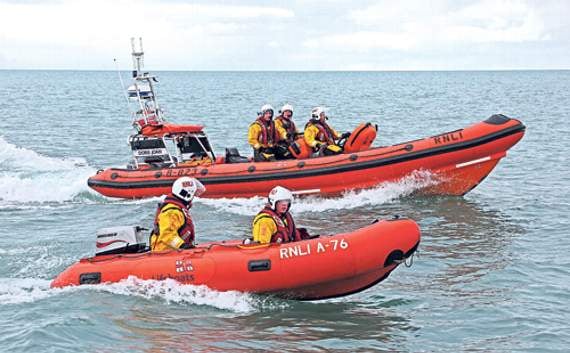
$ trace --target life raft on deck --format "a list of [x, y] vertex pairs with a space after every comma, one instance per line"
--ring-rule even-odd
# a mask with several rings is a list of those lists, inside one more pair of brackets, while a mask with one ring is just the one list
[[[395, 181], [417, 170], [433, 171], [439, 182], [422, 191], [429, 194], [463, 195], [479, 184], [506, 154], [507, 150], [517, 143], [524, 135], [525, 127], [520, 121], [498, 114], [482, 122], [460, 129], [421, 139], [404, 142], [391, 146], [369, 148], [368, 140], [373, 139], [371, 128], [363, 129], [367, 139], [359, 138], [355, 147], [349, 144], [344, 148], [351, 152], [333, 156], [272, 162], [222, 163], [217, 162], [211, 165], [195, 166], [178, 165], [173, 167], [138, 169], [128, 169], [112, 168], [101, 171], [88, 179], [88, 186], [106, 196], [122, 198], [139, 198], [163, 195], [169, 192], [174, 181], [181, 176], [197, 177], [207, 188], [202, 197], [211, 198], [265, 196], [276, 185], [284, 186], [299, 194], [336, 195], [348, 190], [370, 188], [387, 181]], [[352, 138], [358, 138], [354, 132]]]
[[159, 137], [170, 134], [185, 133], [195, 133], [202, 132], [204, 126], [200, 125], [180, 125], [168, 123], [162, 123], [158, 124], [150, 124], [142, 125], [141, 130], [141, 134], [145, 136], [155, 136]]
[[118, 282], [132, 275], [144, 280], [162, 280], [170, 278], [185, 284], [204, 285], [219, 291], [234, 290], [244, 292], [271, 294], [291, 299], [314, 300], [342, 296], [362, 291], [382, 281], [402, 262], [413, 255], [419, 245], [420, 231], [416, 223], [408, 218], [379, 221], [349, 233], [326, 236], [285, 244], [242, 245], [240, 241], [216, 242], [202, 244], [193, 249], [150, 253], [104, 255], [83, 259], [69, 267], [52, 281], [51, 287]]

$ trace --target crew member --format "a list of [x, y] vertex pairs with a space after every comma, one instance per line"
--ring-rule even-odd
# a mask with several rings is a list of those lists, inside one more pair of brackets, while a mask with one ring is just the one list
[[248, 141], [254, 150], [254, 161], [271, 161], [275, 160], [276, 146], [280, 139], [279, 133], [273, 120], [274, 110], [272, 106], [268, 104], [262, 106], [257, 118], [249, 127], [248, 136]]
[[276, 128], [278, 131], [280, 139], [277, 146], [276, 153], [276, 159], [291, 159], [295, 158], [289, 150], [289, 146], [294, 143], [298, 135], [298, 130], [297, 132], [296, 126], [292, 119], [293, 113], [293, 106], [289, 104], [285, 104], [279, 111], [280, 115], [279, 115], [274, 119]]
[[333, 155], [342, 153], [342, 147], [338, 145], [338, 140], [349, 137], [350, 133], [339, 134], [336, 130], [329, 126], [326, 120], [328, 120], [325, 109], [322, 107], [316, 107], [312, 109], [311, 118], [305, 127], [304, 134], [305, 142], [316, 152], [321, 156]]
[[196, 179], [188, 177], [181, 177], [174, 182], [171, 193], [167, 195], [163, 202], [159, 205], [155, 216], [153, 233], [151, 236], [151, 251], [160, 251], [184, 248], [182, 249], [193, 248], [195, 236], [194, 225], [189, 210], [192, 205], [193, 198], [202, 194], [206, 190], [201, 182]]
[[292, 119], [293, 115], [293, 106], [289, 104], [284, 104], [280, 111], [280, 115], [275, 118], [275, 124], [280, 136], [280, 140], [288, 143], [289, 144], [295, 141], [298, 134], [295, 124]]
[[293, 198], [291, 191], [281, 186], [277, 186], [270, 191], [268, 199], [268, 203], [256, 216], [253, 221], [253, 241], [261, 244], [274, 243], [283, 243], [297, 241], [304, 239], [310, 238], [305, 228], [296, 228], [294, 221], [289, 211]]

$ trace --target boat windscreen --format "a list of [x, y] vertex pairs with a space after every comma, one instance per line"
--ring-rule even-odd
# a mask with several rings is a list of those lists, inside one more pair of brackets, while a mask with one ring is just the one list
[[131, 150], [150, 149], [165, 148], [165, 145], [163, 140], [162, 139], [154, 138], [150, 138], [148, 139], [135, 139], [131, 141]]
[[[185, 154], [189, 153], [198, 154], [198, 155], [206, 152], [211, 152], [211, 147], [208, 140], [206, 136], [186, 136], [177, 143], [181, 153]], [[206, 151], [203, 151], [205, 147]]]

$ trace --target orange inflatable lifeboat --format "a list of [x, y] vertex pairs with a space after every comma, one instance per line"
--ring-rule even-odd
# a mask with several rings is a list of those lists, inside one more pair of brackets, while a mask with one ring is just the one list
[[[463, 195], [479, 184], [506, 154], [524, 135], [525, 127], [520, 121], [498, 114], [468, 127], [424, 138], [382, 147], [369, 147], [376, 134], [376, 127], [371, 124], [365, 124], [356, 129], [345, 144], [345, 153], [339, 155], [271, 162], [252, 162], [250, 158], [240, 156], [236, 149], [227, 149], [225, 156], [216, 158], [203, 132], [174, 137], [183, 157], [202, 152], [200, 158], [208, 158], [212, 163], [192, 164], [192, 160], [177, 160], [168, 154], [161, 139], [138, 135], [131, 144], [134, 151], [141, 154], [134, 157], [138, 162], [125, 168], [112, 168], [101, 171], [88, 179], [88, 186], [106, 196], [122, 198], [139, 198], [163, 195], [169, 193], [173, 181], [182, 176], [197, 177], [208, 189], [202, 197], [208, 198], [265, 196], [277, 184], [301, 194], [336, 195], [348, 190], [371, 188], [383, 182], [397, 180], [417, 170], [431, 171], [437, 178], [438, 184], [422, 191], [430, 194]], [[301, 147], [300, 153], [307, 154], [310, 149]], [[135, 151], [136, 146], [146, 148]]]
[[219, 291], [234, 290], [244, 292], [271, 294], [291, 299], [312, 300], [342, 296], [361, 291], [383, 281], [401, 263], [413, 255], [419, 245], [420, 237], [419, 227], [414, 221], [406, 219], [381, 220], [352, 232], [320, 237], [291, 243], [260, 245], [244, 245], [239, 241], [215, 242], [202, 244], [193, 249], [155, 253], [147, 252], [139, 253], [102, 255], [83, 259], [68, 268], [53, 280], [51, 287], [118, 282], [133, 275], [141, 279], [163, 280], [170, 278], [185, 284], [204, 285]]

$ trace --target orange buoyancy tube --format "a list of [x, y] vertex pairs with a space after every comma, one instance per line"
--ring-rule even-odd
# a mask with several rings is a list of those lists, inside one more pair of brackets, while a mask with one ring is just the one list
[[295, 225], [294, 221], [292, 217], [289, 212], [285, 212], [285, 221], [272, 209], [270, 207], [266, 207], [258, 213], [260, 214], [264, 214], [272, 218], [275, 223], [277, 227], [277, 232], [272, 236], [271, 241], [273, 243], [280, 242], [285, 243], [290, 242], [297, 241], [301, 240], [300, 236], [297, 231]]
[[371, 145], [376, 137], [377, 133], [377, 126], [372, 124], [368, 122], [360, 124], [351, 134], [344, 145], [344, 153], [352, 153], [362, 151], [369, 149]]
[[303, 136], [297, 138], [294, 142], [290, 144], [288, 148], [292, 156], [293, 156], [297, 159], [305, 159], [310, 157], [313, 151], [311, 147], [307, 144]]

